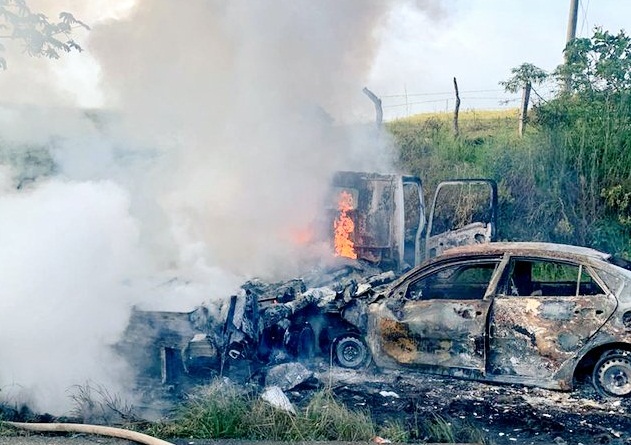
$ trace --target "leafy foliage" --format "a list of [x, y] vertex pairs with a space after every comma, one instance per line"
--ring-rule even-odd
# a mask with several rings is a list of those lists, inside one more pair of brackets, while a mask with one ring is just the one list
[[596, 27], [593, 35], [590, 39], [586, 38], [574, 39], [567, 46], [565, 50], [567, 63], [558, 67], [554, 75], [561, 80], [568, 81], [572, 92], [582, 94], [597, 92], [613, 93], [628, 92], [631, 88], [631, 42], [628, 36], [622, 31], [615, 35]]
[[[44, 14], [31, 11], [25, 0], [0, 0], [0, 39], [15, 41], [21, 43], [25, 52], [30, 56], [45, 57], [52, 59], [58, 59], [61, 53], [68, 52], [73, 50], [82, 51], [81, 47], [72, 37], [73, 30], [78, 27], [89, 30], [89, 26], [77, 19], [71, 14], [67, 12], [60, 12], [58, 21], [50, 21]], [[0, 69], [7, 69], [7, 63], [4, 57], [0, 57]], [[0, 51], [4, 51], [5, 47], [0, 44]]]
[[514, 93], [518, 92], [520, 89], [529, 84], [540, 84], [548, 78], [548, 73], [541, 69], [530, 63], [524, 63], [518, 67], [511, 69], [512, 76], [506, 81], [500, 82], [499, 84], [504, 87], [507, 92]]
[[[629, 253], [628, 232], [630, 228], [628, 198], [631, 194], [631, 39], [622, 31], [615, 35], [596, 27], [592, 39], [576, 39], [566, 47], [567, 63], [556, 70], [555, 74], [559, 81], [565, 81], [569, 88], [538, 110], [538, 122], [548, 133], [556, 135], [557, 143], [552, 147], [554, 155], [561, 159], [564, 171], [568, 178], [566, 188], [574, 189], [575, 193], [563, 198], [566, 204], [577, 209], [576, 226], [583, 242], [598, 245], [602, 244], [593, 230], [593, 226], [613, 228], [618, 225], [620, 234], [627, 233], [616, 249]], [[611, 241], [609, 235], [605, 244], [610, 245]]]

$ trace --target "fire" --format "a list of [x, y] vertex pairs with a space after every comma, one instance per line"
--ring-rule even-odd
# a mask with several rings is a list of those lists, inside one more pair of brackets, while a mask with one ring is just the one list
[[334, 223], [334, 239], [335, 255], [349, 258], [356, 259], [357, 255], [354, 248], [354, 242], [350, 239], [355, 229], [355, 225], [348, 213], [353, 209], [353, 198], [352, 194], [346, 191], [342, 191], [339, 196], [338, 205], [339, 214]]

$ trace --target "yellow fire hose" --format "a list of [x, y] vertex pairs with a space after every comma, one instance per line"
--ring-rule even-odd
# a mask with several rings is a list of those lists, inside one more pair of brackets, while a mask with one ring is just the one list
[[129, 440], [139, 443], [149, 445], [173, 445], [172, 443], [141, 433], [119, 428], [95, 425], [66, 423], [28, 423], [4, 421], [1, 423], [25, 430], [37, 432], [60, 432], [93, 434], [112, 437]]

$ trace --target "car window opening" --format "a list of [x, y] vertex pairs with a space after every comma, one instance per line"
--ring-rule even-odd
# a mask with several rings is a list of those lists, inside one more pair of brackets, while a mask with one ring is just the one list
[[601, 295], [605, 293], [602, 289], [583, 266], [560, 262], [537, 260], [521, 260], [513, 260], [508, 286], [510, 295], [515, 296], [538, 296], [547, 297], [560, 296], [571, 297]]
[[482, 262], [450, 265], [434, 272], [409, 285], [406, 297], [411, 300], [429, 300], [440, 299], [469, 300], [479, 300], [483, 299], [489, 284], [499, 262], [499, 261]]

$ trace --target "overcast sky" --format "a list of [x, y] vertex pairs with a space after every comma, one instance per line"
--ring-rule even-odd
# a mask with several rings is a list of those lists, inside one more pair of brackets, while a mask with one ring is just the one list
[[[562, 50], [565, 44], [570, 0], [447, 0], [439, 3], [446, 6], [445, 14], [438, 18], [408, 7], [399, 8], [390, 18], [378, 57], [375, 62], [369, 87], [382, 96], [404, 95], [396, 97], [383, 97], [385, 117], [391, 118], [421, 111], [444, 111], [449, 97], [453, 97], [453, 76], [457, 78], [462, 98], [461, 109], [485, 107], [496, 108], [505, 106], [517, 107], [519, 98], [515, 95], [505, 94], [498, 85], [499, 81], [507, 79], [510, 75], [510, 69], [527, 61], [551, 72], [562, 60]], [[631, 28], [631, 0], [580, 0], [577, 29], [577, 37], [590, 37], [595, 26], [600, 26], [614, 33]], [[514, 99], [506, 105], [499, 104], [500, 98]], [[414, 104], [406, 107], [405, 89], [408, 94], [408, 104]], [[451, 110], [454, 104], [452, 99], [448, 105]], [[478, 93], [468, 93], [468, 91], [485, 91]], [[427, 95], [442, 92], [450, 94]]]
[[[376, 55], [371, 70], [365, 78], [357, 80], [357, 91], [366, 86], [383, 98], [385, 118], [390, 119], [425, 111], [444, 111], [453, 109], [453, 76], [457, 78], [462, 100], [461, 109], [518, 107], [519, 96], [504, 93], [497, 83], [510, 77], [510, 69], [527, 61], [551, 72], [562, 60], [562, 52], [565, 42], [570, 0], [400, 0], [382, 21], [383, 26], [375, 32]], [[99, 87], [97, 62], [90, 56], [89, 39], [81, 35], [77, 40], [88, 40], [83, 54], [70, 54], [47, 69], [43, 66], [54, 62], [26, 60], [27, 69], [22, 69], [20, 60], [14, 55], [7, 57], [10, 71], [0, 74], [0, 97], [2, 101], [37, 102], [56, 89], [63, 92], [55, 96], [69, 98], [80, 106], [95, 107], [104, 102], [103, 93]], [[615, 33], [628, 27], [631, 16], [631, 0], [580, 0], [577, 33], [579, 37], [589, 37], [596, 25]], [[105, 17], [124, 16], [134, 0], [55, 0], [31, 0], [34, 9], [70, 10], [90, 24], [95, 24]], [[350, 118], [372, 118], [374, 112], [369, 101], [361, 96], [349, 110]], [[45, 82], [32, 80], [32, 74], [50, 70]], [[345, 20], [353, 20], [352, 10]]]

